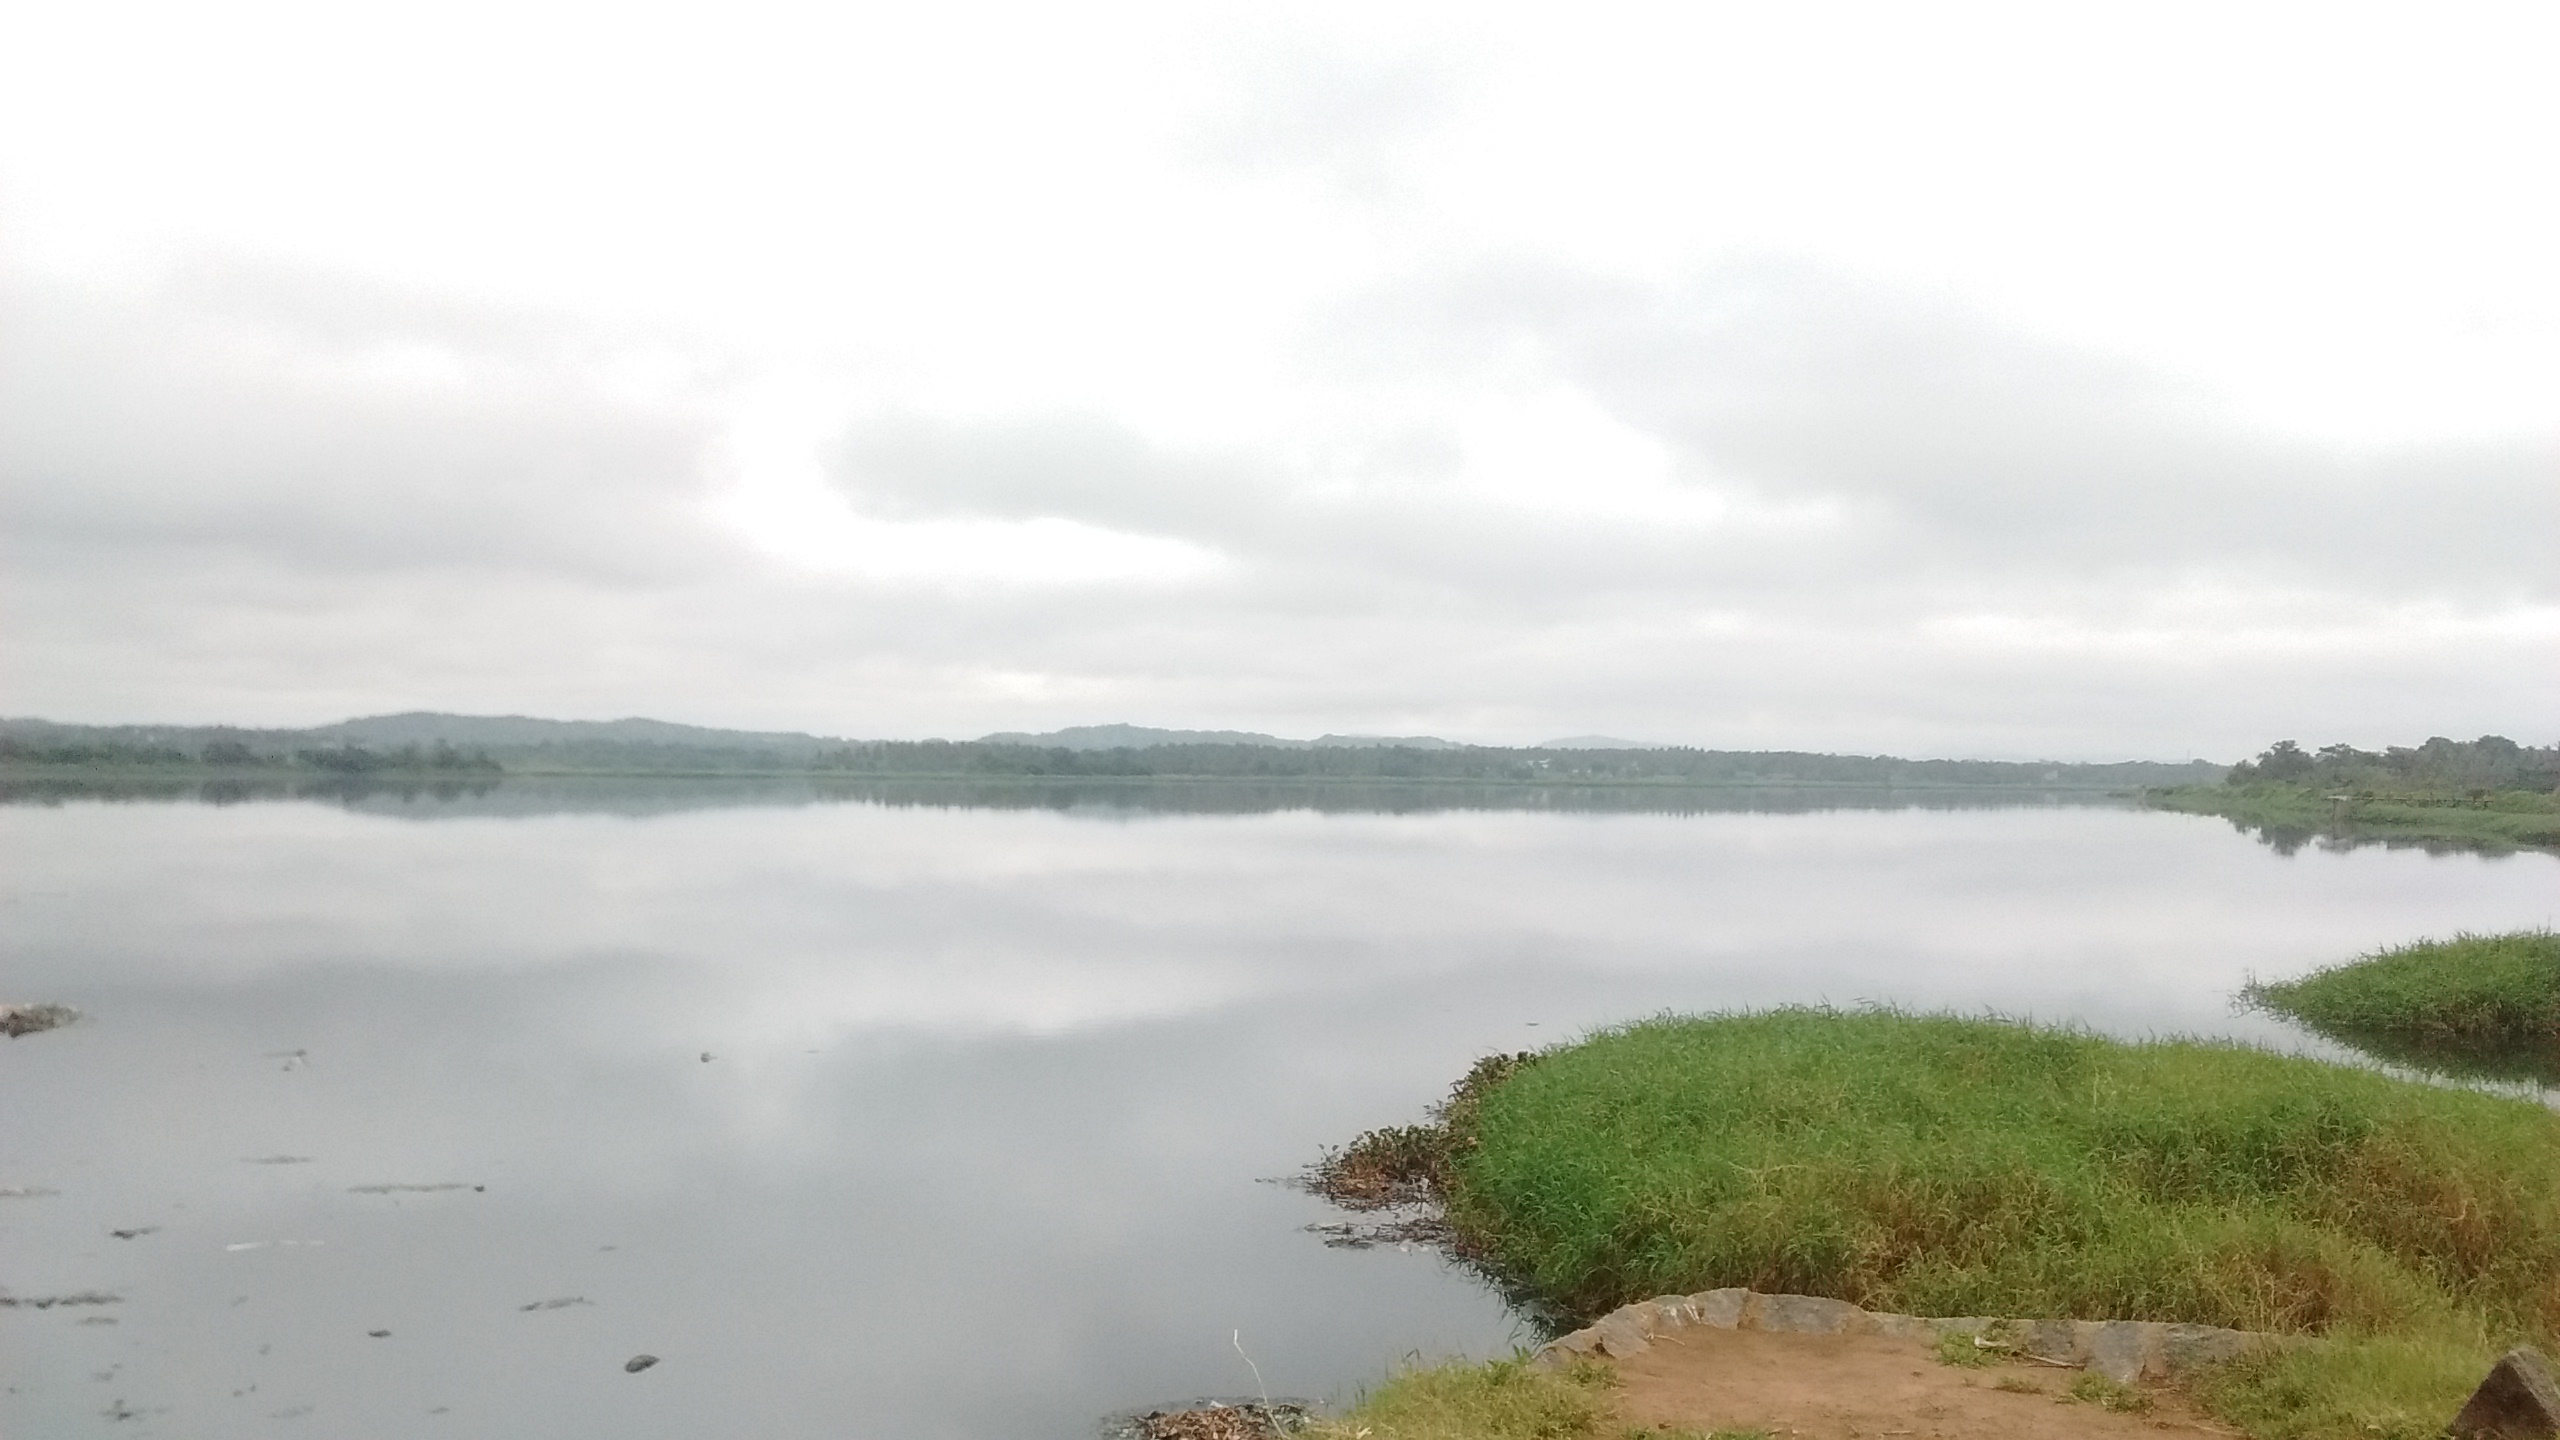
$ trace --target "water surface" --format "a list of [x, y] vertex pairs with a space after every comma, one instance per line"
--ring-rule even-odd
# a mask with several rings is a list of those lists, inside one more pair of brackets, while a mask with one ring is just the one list
[[2217, 820], [2092, 805], [1804, 795], [1596, 808], [1451, 796], [1400, 801], [1096, 789], [898, 795], [730, 785], [528, 787], [324, 796], [225, 804], [67, 799], [0, 807], [0, 998], [75, 1004], [82, 1024], [0, 1046], [0, 1191], [0, 1233], [0, 1282], [14, 1298], [105, 1292], [118, 1304], [0, 1309], [0, 1435], [636, 1436], [1084, 1437], [1108, 1410], [1255, 1386], [1239, 1345], [1275, 1392], [1341, 1398], [1407, 1355], [1493, 1354], [1535, 1338], [1475, 1279], [1427, 1252], [1329, 1250], [1301, 1227], [1337, 1217], [1274, 1178], [1368, 1125], [1413, 1120], [1472, 1058], [1663, 1010], [1871, 1001], [2074, 1020], [2127, 1036], [2178, 1031], [2311, 1044], [2228, 1003], [2236, 987], [2422, 935], [2552, 923], [2560, 901], [2554, 857], [2266, 849]]

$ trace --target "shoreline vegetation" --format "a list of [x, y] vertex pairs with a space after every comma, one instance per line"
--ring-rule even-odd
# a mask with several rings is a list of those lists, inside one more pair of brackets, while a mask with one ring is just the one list
[[1460, 745], [1430, 737], [1327, 737], [1317, 742], [1190, 738], [1194, 733], [1115, 727], [1051, 736], [992, 736], [980, 740], [848, 741], [794, 734], [711, 730], [652, 721], [574, 722], [416, 714], [363, 719], [307, 730], [254, 730], [237, 727], [83, 726], [24, 719], [0, 720], [0, 771], [12, 774], [275, 778], [318, 775], [781, 776], [824, 778], [1185, 780], [1218, 779], [1527, 785], [2073, 789], [2123, 792], [2212, 777], [2211, 764], [2012, 762], [1639, 746], [1502, 747]]
[[[1729, 1286], [1814, 1295], [1905, 1313], [2035, 1315], [2186, 1322], [2307, 1336], [2305, 1343], [2235, 1361], [2195, 1386], [2200, 1403], [2263, 1440], [2434, 1436], [2506, 1345], [2560, 1339], [2560, 1118], [2538, 1104], [2226, 1043], [2129, 1042], [2015, 1022], [1871, 1011], [1795, 1010], [1647, 1020], [1549, 1051], [1479, 1062], [1426, 1124], [1373, 1130], [1318, 1162], [1310, 1187], [1355, 1210], [1424, 1211], [1451, 1249], [1554, 1324], [1580, 1323], [1637, 1298]], [[1350, 1418], [1382, 1440], [1440, 1432], [1373, 1422], [1421, 1390], [1464, 1391], [1490, 1383], [1485, 1367], [1454, 1366], [1392, 1381]]]
[[2560, 1084], [2560, 932], [2544, 929], [2424, 941], [2387, 949], [2287, 981], [2252, 981], [2242, 992], [2243, 1003], [2297, 1022], [2316, 1033], [2393, 1063], [2452, 1077]]
[[2495, 735], [2467, 742], [2435, 737], [2418, 746], [2371, 752], [2338, 743], [2312, 753], [2287, 740], [2232, 768], [2219, 784], [2189, 784], [2146, 789], [2142, 800], [2153, 808], [2222, 817], [2287, 854], [2311, 842], [2443, 845], [2466, 849], [2560, 849], [2560, 746], [2528, 747]]

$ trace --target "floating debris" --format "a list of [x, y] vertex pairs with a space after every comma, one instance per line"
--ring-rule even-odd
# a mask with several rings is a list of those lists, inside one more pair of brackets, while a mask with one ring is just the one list
[[387, 1329], [376, 1329], [366, 1332], [369, 1338], [389, 1338], [393, 1332]]
[[581, 1295], [543, 1300], [519, 1306], [521, 1312], [549, 1311], [578, 1306], [589, 1306], [594, 1303]]
[[158, 1232], [161, 1227], [154, 1225], [123, 1229], [114, 1229], [109, 1232], [112, 1237], [121, 1240], [130, 1240]]
[[1116, 1416], [1104, 1424], [1103, 1433], [1112, 1440], [1274, 1440], [1296, 1434], [1311, 1420], [1312, 1406], [1296, 1400], [1206, 1399], [1180, 1405]]
[[1421, 1247], [1444, 1247], [1452, 1241], [1453, 1233], [1446, 1221], [1437, 1215], [1422, 1215], [1386, 1222], [1341, 1222], [1310, 1224], [1302, 1227], [1305, 1231], [1322, 1236], [1324, 1244], [1331, 1248], [1357, 1250], [1390, 1247], [1405, 1250]]
[[387, 1183], [350, 1187], [348, 1193], [358, 1194], [429, 1193], [464, 1190], [485, 1191], [485, 1185], [466, 1182], [438, 1182], [434, 1183]]
[[78, 1012], [66, 1006], [49, 1004], [34, 1005], [0, 1005], [0, 1032], [12, 1039], [53, 1029], [70, 1023], [78, 1018]]
[[63, 1295], [35, 1296], [15, 1296], [0, 1292], [0, 1308], [17, 1308], [46, 1310], [59, 1306], [88, 1306], [121, 1303], [123, 1297], [105, 1292], [86, 1291]]
[[638, 1373], [660, 1363], [658, 1357], [644, 1353], [636, 1355], [626, 1362], [624, 1366], [626, 1373]]

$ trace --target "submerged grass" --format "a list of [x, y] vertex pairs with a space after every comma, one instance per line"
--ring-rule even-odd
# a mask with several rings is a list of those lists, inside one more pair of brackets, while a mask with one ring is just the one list
[[1729, 1286], [1823, 1295], [1902, 1313], [2178, 1320], [2324, 1337], [2229, 1369], [2205, 1389], [2207, 1404], [2269, 1440], [2434, 1434], [2505, 1343], [2560, 1335], [2560, 1118], [2538, 1105], [2220, 1043], [2123, 1041], [1990, 1019], [1800, 1010], [1641, 1022], [1517, 1064], [1451, 1108], [1433, 1154], [1442, 1206], [1467, 1252], [1532, 1299], [1579, 1318], [1646, 1296]]
[[2419, 942], [2383, 951], [2291, 981], [2252, 984], [2242, 993], [2249, 1002], [2342, 1038], [2370, 1035], [2392, 1036], [2424, 1045], [2560, 1046], [2560, 934], [2547, 929]]

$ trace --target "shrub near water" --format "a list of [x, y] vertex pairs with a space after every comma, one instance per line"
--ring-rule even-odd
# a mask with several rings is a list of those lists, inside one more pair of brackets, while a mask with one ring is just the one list
[[1457, 1146], [1446, 1201], [1452, 1223], [1497, 1272], [1568, 1313], [1587, 1317], [1639, 1297], [1732, 1285], [1831, 1296], [1905, 1313], [2160, 1319], [2269, 1330], [2455, 1336], [2467, 1350], [2494, 1335], [2551, 1335], [2560, 1316], [2560, 1123], [2538, 1106], [2221, 1044], [2114, 1042], [2074, 1032], [1945, 1017], [1800, 1010], [1638, 1024], [1541, 1057], [1482, 1095]]
[[2419, 1042], [2560, 1045], [2560, 934], [2540, 930], [2422, 942], [2388, 950], [2293, 981], [2249, 986], [2243, 995], [2252, 1002], [2331, 1034], [2396, 1036]]

